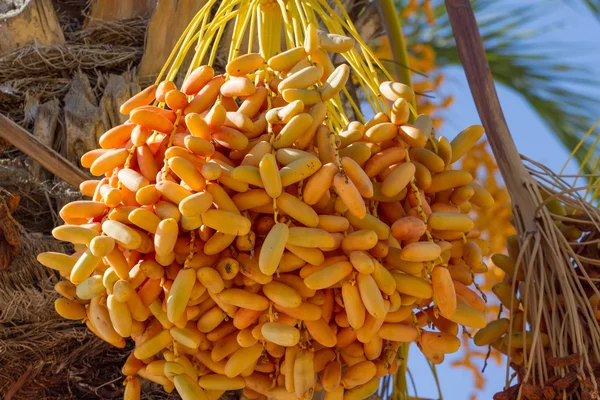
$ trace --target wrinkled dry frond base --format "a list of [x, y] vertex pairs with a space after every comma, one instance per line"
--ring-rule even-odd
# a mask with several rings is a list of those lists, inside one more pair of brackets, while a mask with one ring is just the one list
[[118, 45], [96, 44], [66, 44], [52, 47], [33, 47], [20, 48], [0, 59], [0, 92], [0, 112], [6, 114], [14, 120], [20, 122], [24, 119], [27, 99], [34, 98], [38, 102], [43, 102], [54, 97], [62, 97], [68, 90], [71, 76], [79, 70], [88, 73], [92, 76], [97, 76], [100, 72], [121, 73], [125, 72], [138, 62], [142, 54], [142, 48]]
[[[534, 335], [532, 348], [524, 349], [525, 358], [521, 366], [513, 366], [520, 381], [528, 384], [514, 386], [497, 399], [512, 399], [516, 395], [524, 396], [528, 392], [540, 394], [539, 390], [553, 391], [562, 399], [577, 395], [583, 398], [597, 398], [600, 368], [600, 327], [588, 298], [594, 293], [600, 294], [596, 286], [600, 276], [600, 262], [598, 247], [600, 240], [600, 215], [596, 206], [585, 201], [583, 193], [587, 187], [574, 187], [564, 178], [555, 174], [542, 165], [523, 157], [527, 168], [534, 179], [525, 187], [538, 206], [537, 229], [533, 232], [522, 232], [520, 221], [515, 221], [521, 245], [519, 268], [524, 268], [526, 279], [518, 285], [525, 311], [526, 318]], [[578, 227], [584, 234], [577, 241], [569, 242], [557, 226], [558, 220], [562, 225]], [[568, 211], [566, 216], [551, 213], [546, 206], [553, 198], [561, 202]], [[546, 352], [541, 345], [541, 331], [548, 333], [550, 340], [550, 347]], [[563, 359], [570, 356], [576, 361], [569, 363], [551, 362], [547, 360]], [[550, 197], [543, 201], [541, 192], [549, 193]], [[513, 290], [517, 289], [517, 282], [513, 281]]]
[[99, 22], [92, 28], [67, 33], [67, 43], [50, 47], [29, 46], [20, 48], [0, 58], [0, 112], [24, 126], [29, 122], [27, 116], [29, 108], [53, 98], [61, 98], [67, 93], [72, 76], [79, 71], [85, 72], [89, 77], [93, 86], [97, 86], [101, 74], [112, 73], [120, 74], [130, 69], [141, 60], [147, 21], [144, 17], [119, 21]]

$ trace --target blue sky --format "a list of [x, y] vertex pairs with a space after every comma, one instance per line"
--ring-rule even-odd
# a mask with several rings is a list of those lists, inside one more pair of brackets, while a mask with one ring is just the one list
[[[528, 0], [524, 1], [502, 0], [499, 5], [508, 13], [512, 6], [526, 3], [547, 5], [548, 13], [531, 25], [532, 29], [550, 26], [554, 27], [543, 35], [544, 42], [562, 48], [566, 47], [574, 51], [564, 55], [585, 62], [596, 74], [596, 78], [600, 77], [600, 44], [594, 39], [600, 37], [600, 23], [582, 7], [576, 6], [572, 0]], [[504, 87], [497, 87], [507, 122], [518, 149], [521, 153], [559, 172], [570, 153], [551, 133], [543, 122], [519, 95]], [[447, 82], [443, 90], [456, 97], [453, 106], [444, 113], [445, 124], [437, 134], [453, 138], [463, 127], [480, 122], [463, 71], [457, 67], [444, 69]], [[473, 391], [472, 376], [466, 369], [449, 367], [452, 357], [447, 357], [445, 364], [437, 367], [445, 400], [467, 400]], [[429, 368], [416, 346], [412, 346], [409, 358], [409, 365], [420, 397], [438, 399], [437, 391]], [[487, 384], [485, 391], [479, 393], [478, 399], [491, 399], [493, 394], [501, 390], [504, 384], [505, 368], [490, 363], [485, 373]], [[571, 174], [577, 172], [578, 164], [571, 162], [564, 173]], [[597, 117], [600, 118], [600, 106]]]

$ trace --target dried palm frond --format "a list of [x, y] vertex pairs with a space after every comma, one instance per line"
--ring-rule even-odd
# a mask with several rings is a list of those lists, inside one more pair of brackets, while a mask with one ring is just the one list
[[114, 21], [106, 21], [94, 20], [94, 26], [72, 32], [66, 34], [66, 37], [69, 42], [90, 44], [115, 44], [123, 46], [140, 47], [144, 46], [144, 40], [148, 19], [144, 17], [138, 17], [129, 19]]
[[[586, 185], [579, 188], [569, 184], [561, 177], [542, 165], [519, 155], [507, 125], [498, 99], [473, 11], [467, 0], [445, 0], [457, 47], [473, 97], [501, 172], [511, 196], [515, 226], [520, 249], [516, 258], [517, 271], [513, 274], [512, 283], [513, 294], [519, 292], [527, 323], [524, 327], [532, 336], [531, 346], [523, 349], [523, 362], [515, 368], [519, 379], [517, 399], [532, 385], [539, 388], [555, 377], [562, 383], [557, 389], [560, 397], [583, 396], [590, 388], [597, 392], [596, 372], [600, 358], [600, 325], [597, 321], [594, 308], [587, 299], [590, 294], [600, 295], [595, 285], [599, 261], [585, 252], [598, 247], [595, 239], [600, 231], [600, 216], [594, 206], [586, 201], [579, 191], [587, 189]], [[582, 360], [571, 368], [575, 370], [567, 373], [558, 367], [548, 366], [547, 357], [559, 358], [580, 354]], [[560, 226], [572, 224], [586, 234], [569, 242], [560, 230]], [[507, 364], [506, 389], [496, 398], [508, 398], [509, 384], [509, 367]], [[517, 285], [517, 272], [521, 268], [526, 278]], [[542, 343], [542, 334], [547, 334], [550, 340], [545, 347]], [[511, 349], [512, 332], [509, 331], [507, 348]], [[587, 388], [582, 382], [590, 382]]]
[[[526, 320], [530, 322], [530, 329], [534, 334], [533, 348], [525, 349], [523, 367], [519, 372], [524, 383], [530, 380], [538, 386], [562, 371], [556, 367], [549, 367], [546, 363], [547, 355], [558, 358], [576, 354], [581, 354], [581, 361], [573, 367], [581, 378], [595, 381], [595, 377], [592, 373], [600, 361], [600, 326], [596, 318], [594, 308], [587, 299], [592, 293], [600, 294], [596, 286], [599, 274], [598, 244], [600, 240], [600, 214], [595, 206], [585, 200], [584, 194], [588, 185], [574, 188], [567, 177], [560, 176], [541, 164], [521, 155], [528, 172], [533, 179], [525, 181], [525, 188], [536, 206], [536, 213], [531, 217], [535, 222], [535, 230], [520, 231], [521, 247], [517, 266], [524, 269], [526, 278], [522, 283], [512, 282], [514, 291], [519, 290], [524, 307]], [[572, 226], [583, 232], [581, 239], [574, 241], [567, 240], [561, 231], [561, 226]], [[553, 213], [547, 204], [558, 201], [568, 212], [564, 215]], [[551, 339], [548, 355], [541, 345], [540, 333], [545, 331]]]
[[128, 46], [121, 46], [101, 44], [69, 44], [46, 47], [31, 46], [19, 48], [0, 59], [0, 81], [15, 79], [21, 79], [33, 76], [60, 76], [77, 70], [114, 69], [122, 68], [122, 72], [127, 70], [128, 65], [140, 59], [142, 53], [141, 49]]

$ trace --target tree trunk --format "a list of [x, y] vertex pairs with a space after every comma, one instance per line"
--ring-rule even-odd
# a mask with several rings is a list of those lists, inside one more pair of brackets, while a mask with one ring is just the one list
[[122, 75], [111, 74], [105, 86], [103, 95], [100, 101], [100, 105], [104, 126], [109, 129], [125, 122], [129, 117], [120, 113], [119, 109], [122, 104], [132, 96], [140, 91], [140, 87], [131, 72], [127, 72]]
[[[53, 148], [56, 127], [59, 114], [59, 102], [56, 98], [42, 104], [38, 108], [37, 114], [33, 131], [33, 135], [43, 144], [51, 148]], [[32, 168], [32, 175], [40, 181], [46, 181], [50, 176], [44, 168], [38, 162], [34, 162]]]
[[138, 17], [149, 17], [152, 13], [157, 4], [157, 0], [92, 0], [90, 7], [90, 11], [87, 17], [83, 29], [95, 26], [98, 21], [116, 21]]
[[0, 55], [6, 54], [17, 48], [32, 44], [47, 46], [64, 43], [65, 39], [61, 28], [58, 21], [56, 13], [51, 0], [5, 0], [0, 5]]
[[[144, 55], [138, 69], [138, 76], [145, 79], [157, 76], [184, 30], [199, 10], [206, 4], [206, 0], [159, 0], [154, 12], [149, 22], [146, 37], [146, 43], [144, 51]], [[190, 53], [194, 53], [191, 49]]]
[[103, 121], [103, 114], [100, 108], [98, 107], [87, 77], [79, 72], [73, 79], [70, 90], [66, 95], [64, 101], [65, 104], [64, 109], [66, 129], [66, 158], [74, 164], [80, 166], [80, 157], [85, 153], [98, 147], [98, 138], [107, 130]]

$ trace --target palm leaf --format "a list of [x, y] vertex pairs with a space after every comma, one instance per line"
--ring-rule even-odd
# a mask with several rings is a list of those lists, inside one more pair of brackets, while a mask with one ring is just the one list
[[[596, 0], [580, 0], [579, 3], [581, 3], [583, 6], [588, 8], [591, 13], [597, 18], [600, 19], [600, 1]], [[573, 6], [573, 5], [570, 0], [563, 0], [565, 4], [570, 5], [568, 6]]]
[[[561, 46], [544, 39], [544, 33], [553, 26], [531, 28], [532, 22], [544, 17], [548, 4], [542, 1], [536, 5], [516, 6], [511, 9], [490, 0], [472, 0], [492, 73], [496, 82], [514, 90], [526, 100], [561, 142], [570, 150], [578, 144], [584, 135], [599, 117], [597, 99], [591, 95], [600, 88], [600, 81], [585, 67], [566, 55], [575, 54], [577, 45]], [[404, 27], [410, 30], [407, 34], [408, 43], [428, 43], [435, 49], [439, 66], [461, 65], [444, 5], [440, 2], [435, 9], [437, 23], [433, 28], [421, 23], [405, 23]], [[574, 158], [581, 163], [588, 152], [596, 150], [590, 148], [595, 135], [591, 135], [578, 150]], [[596, 163], [598, 152], [584, 166], [586, 173]], [[591, 11], [600, 6], [596, 0], [589, 0]], [[552, 6], [567, 7], [561, 1]], [[403, 7], [403, 1], [397, 3], [399, 10]]]
[[[590, 94], [600, 87], [600, 83], [589, 70], [565, 54], [573, 54], [573, 48], [559, 48], [556, 44], [545, 41], [541, 33], [546, 30], [537, 28], [534, 32], [528, 27], [531, 21], [544, 15], [542, 8], [529, 5], [498, 13], [490, 0], [479, 0], [473, 2], [493, 77], [497, 82], [510, 88], [518, 93], [528, 102], [556, 136], [570, 150], [574, 148], [598, 118], [598, 100]], [[438, 65], [447, 65], [460, 64], [448, 19], [444, 13], [440, 17], [431, 42], [437, 53]], [[579, 162], [583, 161], [593, 142], [593, 137], [589, 137], [574, 156]], [[589, 172], [598, 154], [583, 167]]]

